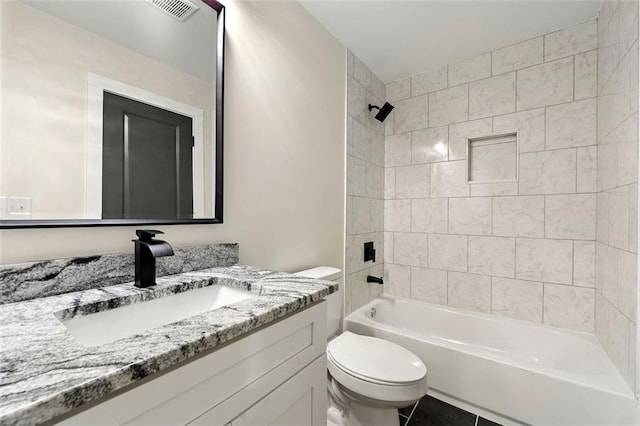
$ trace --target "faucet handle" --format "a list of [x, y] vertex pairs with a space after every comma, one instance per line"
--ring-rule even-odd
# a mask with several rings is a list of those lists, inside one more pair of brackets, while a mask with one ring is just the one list
[[164, 232], [157, 230], [151, 230], [147, 229], [143, 230], [142, 229], [140, 230], [136, 230], [136, 235], [138, 236], [140, 240], [146, 242], [150, 242], [156, 234], [164, 234]]

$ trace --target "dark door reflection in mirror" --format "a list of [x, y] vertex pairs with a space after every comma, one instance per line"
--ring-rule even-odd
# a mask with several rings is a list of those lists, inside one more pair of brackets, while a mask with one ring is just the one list
[[189, 219], [193, 217], [192, 152], [193, 145], [192, 118], [106, 92], [104, 98], [102, 181], [102, 219], [130, 219], [161, 218]]
[[[185, 17], [172, 17], [145, 0], [110, 1], [58, 0], [20, 0], [0, 3], [2, 85], [0, 89], [1, 119], [0, 196], [7, 200], [23, 197], [31, 201], [30, 215], [15, 215], [0, 207], [0, 228], [117, 225], [151, 223], [222, 223], [222, 149], [224, 33], [224, 7], [215, 0], [190, 0], [192, 13]], [[129, 102], [116, 112], [108, 102], [109, 98]], [[108, 140], [110, 133], [118, 137]]]

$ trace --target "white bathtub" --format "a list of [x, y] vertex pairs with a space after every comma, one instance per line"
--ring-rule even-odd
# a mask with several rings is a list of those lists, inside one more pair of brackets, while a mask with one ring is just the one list
[[[409, 349], [422, 359], [428, 370], [429, 394], [457, 406], [503, 424], [562, 425], [640, 425], [640, 407], [631, 390], [604, 352], [594, 335], [568, 331], [552, 327], [476, 313], [384, 295], [346, 317], [346, 329], [361, 334], [379, 337], [395, 342]], [[372, 307], [377, 312], [371, 316]]]

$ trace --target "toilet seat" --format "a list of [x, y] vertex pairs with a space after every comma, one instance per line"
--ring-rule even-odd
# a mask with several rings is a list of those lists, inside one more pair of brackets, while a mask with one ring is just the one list
[[376, 338], [345, 332], [331, 341], [327, 346], [327, 363], [330, 374], [344, 389], [349, 396], [360, 401], [395, 406], [400, 406], [404, 403], [409, 404], [421, 398], [427, 392], [426, 368], [420, 359], [414, 354], [402, 347], [394, 343]]

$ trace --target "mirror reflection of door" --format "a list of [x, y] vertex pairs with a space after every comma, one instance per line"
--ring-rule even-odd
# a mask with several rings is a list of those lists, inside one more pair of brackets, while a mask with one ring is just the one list
[[103, 118], [102, 219], [193, 219], [193, 193], [192, 154], [193, 146], [192, 119], [182, 115], [104, 91]]

